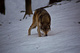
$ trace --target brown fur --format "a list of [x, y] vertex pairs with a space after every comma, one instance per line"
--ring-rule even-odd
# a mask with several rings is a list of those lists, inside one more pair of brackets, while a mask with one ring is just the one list
[[33, 17], [33, 21], [31, 26], [30, 27], [28, 31], [28, 35], [32, 34], [31, 33], [31, 29], [36, 28], [37, 25], [37, 30], [40, 38], [41, 36], [40, 30], [42, 30], [44, 33], [46, 37], [48, 32], [49, 32], [51, 23], [51, 19], [49, 13], [44, 9], [38, 9], [36, 10], [35, 11]]

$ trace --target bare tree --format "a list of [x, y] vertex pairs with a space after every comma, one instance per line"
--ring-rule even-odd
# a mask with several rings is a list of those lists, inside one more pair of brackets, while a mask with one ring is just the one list
[[50, 4], [54, 4], [52, 3], [63, 1], [61, 0], [50, 0], [49, 3]]
[[5, 0], [0, 0], [0, 13], [4, 14], [5, 16]]
[[31, 2], [31, 0], [25, 0], [25, 13], [23, 18], [23, 20], [28, 13], [29, 17], [31, 13], [32, 14]]

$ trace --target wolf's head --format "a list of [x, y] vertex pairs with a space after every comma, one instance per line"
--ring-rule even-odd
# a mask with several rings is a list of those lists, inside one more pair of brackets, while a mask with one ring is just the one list
[[51, 28], [50, 27], [50, 23], [41, 23], [40, 29], [44, 32], [45, 36], [47, 36], [47, 34], [50, 30]]
[[40, 24], [40, 28], [44, 33], [46, 37], [48, 35], [46, 34], [50, 31], [51, 19], [51, 18], [49, 14], [46, 10], [43, 10], [41, 14], [40, 12], [39, 19]]

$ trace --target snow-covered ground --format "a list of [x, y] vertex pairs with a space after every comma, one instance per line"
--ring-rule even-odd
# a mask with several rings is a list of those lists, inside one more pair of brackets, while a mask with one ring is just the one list
[[20, 11], [25, 9], [24, 6], [25, 0], [21, 1], [23, 0], [5, 0], [6, 2], [6, 15], [4, 15], [0, 14], [0, 53], [80, 53], [80, 24], [77, 22], [80, 22], [80, 2], [78, 3], [75, 2], [78, 0], [74, 0], [70, 2], [64, 1], [57, 4], [59, 5], [54, 5], [51, 7], [45, 9], [49, 12], [49, 13], [51, 16], [51, 30], [48, 34], [48, 36], [44, 37], [45, 36], [39, 37], [38, 36], [37, 29], [33, 29], [32, 31], [32, 35], [30, 36], [28, 36], [28, 29], [32, 22], [32, 17], [34, 15], [31, 15], [31, 17], [28, 17], [27, 15], [27, 19], [25, 19], [21, 21], [19, 20], [23, 18], [24, 13], [20, 13]]

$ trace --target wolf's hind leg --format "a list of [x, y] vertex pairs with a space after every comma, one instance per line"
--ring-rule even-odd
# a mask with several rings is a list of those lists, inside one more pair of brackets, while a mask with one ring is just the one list
[[36, 28], [37, 25], [35, 24], [32, 28], [32, 29]]
[[37, 25], [36, 20], [36, 15], [34, 13], [33, 17], [33, 21], [32, 24], [29, 29], [28, 31], [28, 35], [31, 35], [31, 29], [36, 28]]
[[34, 22], [33, 24], [32, 22], [32, 24], [29, 29], [28, 31], [28, 35], [31, 35], [31, 29], [35, 28], [36, 27]]
[[28, 35], [31, 35], [31, 29], [36, 28], [36, 25], [37, 27], [35, 20], [30, 27], [28, 31]]

